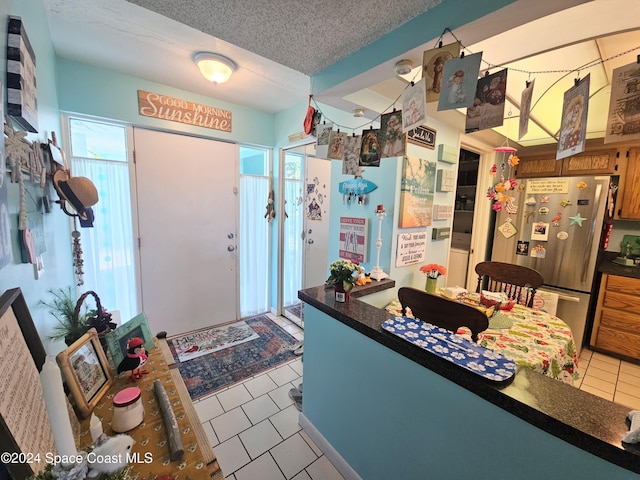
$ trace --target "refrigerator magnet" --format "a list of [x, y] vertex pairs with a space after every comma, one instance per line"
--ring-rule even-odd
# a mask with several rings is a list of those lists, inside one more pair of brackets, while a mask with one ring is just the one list
[[554, 227], [558, 227], [561, 219], [562, 219], [562, 215], [561, 212], [557, 212], [557, 213], [552, 219], [552, 224]]
[[580, 213], [577, 214], [577, 215], [570, 217], [569, 216], [570, 221], [570, 225], [577, 225], [581, 227], [582, 227], [582, 223], [587, 219], [586, 217], [582, 217]]
[[565, 231], [561, 231], [557, 233], [556, 237], [560, 240], [566, 240], [569, 236], [567, 232]]
[[543, 241], [547, 241], [548, 237], [549, 223], [538, 222], [532, 225], [531, 240]]
[[560, 203], [560, 204], [563, 208], [568, 206], [573, 204], [572, 203], [569, 199], [563, 199]]
[[529, 206], [533, 206], [536, 205], [536, 201], [534, 197], [530, 197], [525, 200], [525, 205]]
[[545, 215], [549, 213], [549, 208], [547, 207], [540, 207], [538, 211], [539, 214]]
[[513, 224], [510, 218], [498, 227], [498, 229], [506, 239], [510, 238], [516, 234], [517, 233], [517, 229], [516, 228]]
[[546, 250], [544, 246], [540, 245], [535, 245], [531, 250], [531, 257], [540, 258], [545, 258], [546, 254]]
[[549, 195], [543, 195], [542, 197], [541, 195], [540, 202], [543, 203], [548, 203], [550, 199]]
[[518, 240], [517, 244], [516, 253], [517, 255], [521, 255], [528, 256], [529, 252], [529, 242], [527, 241]]

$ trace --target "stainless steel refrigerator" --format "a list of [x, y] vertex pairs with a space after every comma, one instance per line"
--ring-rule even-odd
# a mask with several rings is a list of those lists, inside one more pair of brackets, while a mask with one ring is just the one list
[[571, 327], [576, 345], [580, 350], [584, 338], [590, 297], [606, 209], [609, 204], [609, 176], [563, 177], [524, 179], [520, 181], [520, 188], [510, 193], [516, 200], [507, 203], [497, 215], [492, 254], [492, 260], [518, 264], [536, 269], [544, 277], [544, 284], [541, 289], [559, 294], [556, 315]]

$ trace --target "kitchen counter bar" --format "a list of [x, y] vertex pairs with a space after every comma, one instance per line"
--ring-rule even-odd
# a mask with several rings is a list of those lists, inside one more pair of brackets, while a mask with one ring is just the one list
[[[423, 367], [537, 428], [574, 446], [631, 472], [640, 473], [640, 447], [636, 445], [623, 445], [621, 440], [630, 427], [626, 417], [630, 409], [593, 395], [534, 372], [526, 368], [519, 368], [513, 382], [506, 386], [489, 382], [474, 374], [382, 330], [380, 325], [391, 316], [385, 311], [357, 299], [369, 292], [365, 290], [352, 292], [350, 303], [335, 303], [333, 290], [320, 286], [299, 291], [298, 298], [313, 308], [305, 308], [305, 390], [310, 397], [316, 389], [313, 376], [316, 351], [313, 347], [314, 332], [318, 326], [314, 322], [323, 323], [327, 316], [380, 345]], [[310, 405], [308, 413], [303, 407], [303, 416], [315, 417], [315, 402], [311, 399], [306, 399]], [[534, 446], [528, 446], [532, 461], [536, 463]], [[395, 282], [386, 284], [383, 288], [394, 288]], [[463, 437], [466, 432], [459, 432], [453, 437]], [[464, 462], [465, 454], [461, 452], [460, 462]], [[614, 475], [608, 478], [628, 478]], [[535, 437], [540, 434], [534, 431], [530, 433]], [[364, 378], [368, 372], [362, 372]], [[387, 455], [386, 461], [391, 461]]]

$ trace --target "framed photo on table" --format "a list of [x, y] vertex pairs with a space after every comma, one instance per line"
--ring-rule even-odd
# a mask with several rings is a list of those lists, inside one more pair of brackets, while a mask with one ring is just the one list
[[112, 358], [114, 365], [117, 367], [127, 354], [127, 345], [130, 339], [136, 337], [141, 338], [144, 344], [144, 348], [148, 351], [152, 349], [154, 345], [154, 341], [149, 329], [145, 313], [140, 313], [132, 319], [106, 334], [107, 347]]
[[81, 337], [68, 348], [57, 355], [56, 359], [72, 396], [75, 401], [78, 412], [84, 418], [88, 417], [105, 392], [109, 389], [113, 381], [104, 352], [95, 328], [91, 328], [88, 332]]

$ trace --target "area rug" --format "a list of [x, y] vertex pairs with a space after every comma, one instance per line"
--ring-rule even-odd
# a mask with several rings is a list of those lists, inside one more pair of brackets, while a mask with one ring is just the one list
[[196, 331], [185, 334], [180, 336], [172, 337], [169, 341], [175, 352], [180, 362], [185, 362], [199, 357], [208, 354], [250, 341], [258, 339], [259, 335], [244, 321], [234, 322], [234, 323]]
[[221, 350], [184, 362], [180, 361], [171, 342], [168, 343], [192, 401], [213, 393], [221, 389], [288, 361], [296, 358], [291, 347], [298, 341], [264, 314], [244, 321], [260, 338]]

